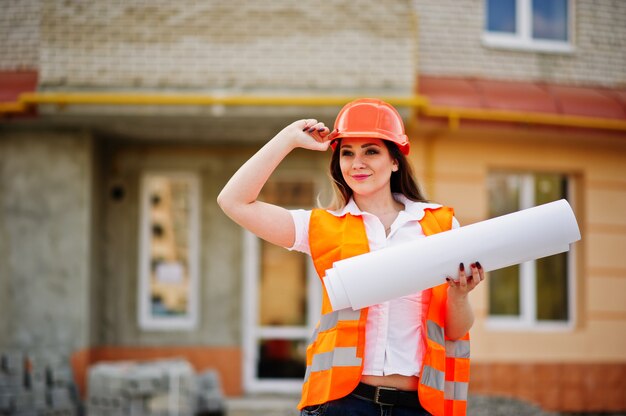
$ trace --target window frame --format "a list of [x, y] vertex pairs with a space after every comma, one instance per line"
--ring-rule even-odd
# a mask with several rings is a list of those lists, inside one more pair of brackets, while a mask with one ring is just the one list
[[[575, 327], [577, 318], [576, 313], [576, 293], [577, 271], [576, 267], [577, 249], [577, 244], [572, 244], [567, 255], [567, 283], [568, 319], [564, 321], [548, 320], [538, 320], [536, 316], [537, 304], [536, 287], [535, 260], [521, 263], [519, 276], [520, 288], [520, 315], [500, 316], [490, 315], [488, 303], [485, 324], [486, 329], [493, 331], [504, 331], [565, 332], [572, 331]], [[498, 169], [491, 172], [502, 172], [520, 176], [522, 184], [520, 191], [520, 210], [534, 206], [534, 196], [535, 174], [543, 172], [535, 171], [518, 172]], [[566, 173], [558, 172], [567, 179], [567, 202], [576, 201], [574, 177]]]
[[487, 28], [488, 8], [488, 0], [483, 1], [484, 10], [483, 17], [484, 21], [482, 37], [482, 41], [483, 45], [491, 48], [521, 50], [538, 52], [570, 54], [576, 51], [573, 42], [574, 36], [575, 2], [572, 0], [567, 0], [568, 14], [568, 37], [567, 41], [561, 41], [541, 39], [536, 39], [532, 37], [532, 0], [516, 0], [516, 25], [517, 29], [516, 33], [511, 34], [502, 32], [489, 31]]
[[315, 327], [315, 324], [319, 318], [319, 303], [322, 295], [316, 272], [309, 258], [307, 262], [307, 289], [309, 301], [307, 305], [308, 322], [306, 326], [287, 326], [275, 328], [256, 324], [259, 306], [258, 291], [259, 270], [261, 265], [260, 250], [260, 239], [247, 230], [243, 230], [243, 273], [244, 283], [243, 306], [243, 338], [242, 342], [244, 351], [243, 378], [244, 390], [249, 393], [280, 393], [291, 394], [300, 392], [302, 385], [302, 379], [262, 379], [257, 376], [258, 348], [258, 342], [263, 339], [269, 339], [276, 338], [292, 340], [308, 340]]
[[[244, 391], [251, 394], [266, 393], [295, 394], [301, 392], [302, 382], [301, 378], [287, 379], [268, 378], [262, 379], [257, 376], [258, 344], [259, 340], [276, 338], [292, 340], [309, 340], [320, 317], [321, 310], [322, 288], [316, 271], [310, 256], [306, 260], [307, 314], [307, 321], [305, 325], [276, 327], [258, 325], [258, 312], [260, 303], [258, 298], [259, 280], [261, 265], [261, 240], [249, 231], [243, 230], [242, 236], [243, 244], [242, 266], [243, 274], [242, 343], [244, 354], [242, 370]], [[292, 182], [305, 181], [312, 182], [314, 195], [319, 195], [319, 191], [323, 188], [323, 183], [319, 178], [313, 177], [310, 173], [296, 170], [288, 170], [275, 173], [269, 181], [286, 182]], [[291, 206], [285, 206], [286, 209], [299, 209], [303, 207]]]
[[[161, 331], [194, 330], [198, 327], [199, 315], [199, 295], [200, 275], [199, 271], [200, 237], [200, 203], [201, 199], [200, 176], [197, 172], [187, 171], [155, 171], [145, 171], [140, 176], [139, 203], [139, 239], [138, 262], [138, 306], [137, 310], [139, 329], [146, 331]], [[151, 261], [150, 248], [151, 224], [149, 212], [150, 203], [149, 182], [153, 177], [167, 177], [173, 179], [186, 181], [190, 186], [189, 235], [188, 239], [189, 249], [189, 273], [190, 283], [188, 291], [188, 313], [180, 317], [155, 317], [150, 311], [150, 279], [149, 274]]]

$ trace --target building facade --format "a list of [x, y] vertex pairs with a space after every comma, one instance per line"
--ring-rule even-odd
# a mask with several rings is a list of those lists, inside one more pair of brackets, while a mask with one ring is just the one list
[[[626, 410], [626, 312], [624, 298], [626, 271], [620, 260], [626, 245], [626, 79], [626, 8], [622, 1], [546, 1], [547, 7], [528, 0], [493, 2], [489, 0], [361, 2], [151, 2], [30, 1], [4, 2], [0, 23], [0, 210], [0, 348], [69, 358], [81, 386], [89, 364], [100, 361], [185, 355], [197, 369], [218, 368], [227, 395], [236, 396], [260, 392], [297, 392], [301, 383], [303, 352], [318, 315], [319, 283], [307, 258], [271, 246], [246, 233], [225, 217], [215, 202], [220, 189], [239, 166], [283, 126], [301, 117], [315, 117], [331, 125], [339, 108], [353, 96], [384, 96], [402, 111], [412, 145], [412, 163], [429, 199], [455, 207], [458, 220], [465, 224], [566, 197], [575, 211], [583, 237], [567, 254], [493, 273], [471, 297], [477, 320], [472, 332], [472, 392], [520, 397], [552, 410], [589, 411]], [[330, 188], [325, 176], [330, 155], [296, 151], [283, 162], [262, 193], [262, 199], [302, 209], [330, 201]]]

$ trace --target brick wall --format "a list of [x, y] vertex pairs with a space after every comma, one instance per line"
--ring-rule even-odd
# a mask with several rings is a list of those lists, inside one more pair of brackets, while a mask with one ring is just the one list
[[36, 69], [39, 63], [38, 58], [39, 53], [40, 25], [40, 4], [39, 0], [22, 0], [18, 1], [8, 0], [0, 0], [0, 70], [13, 70]]
[[419, 73], [433, 75], [453, 75], [518, 80], [543, 80], [549, 82], [572, 84], [597, 84], [611, 86], [626, 85], [626, 2], [617, 0], [583, 0], [573, 1], [574, 27], [573, 33], [575, 49], [573, 53], [562, 54], [496, 49], [484, 46], [481, 39], [484, 25], [484, 10], [485, 0], [414, 0], [414, 7], [418, 15], [419, 35]]
[[530, 362], [524, 364], [510, 363], [472, 364], [470, 388], [470, 393], [507, 396], [536, 403], [546, 410], [566, 412], [623, 412], [626, 408], [626, 363], [534, 363]]
[[[485, 0], [424, 0], [381, 2], [373, 0], [320, 2], [279, 0], [270, 2], [236, 0], [227, 2], [186, 0], [178, 2], [137, 0], [100, 2], [89, 0], [66, 2], [47, 0], [23, 0], [18, 2], [1, 0], [3, 12], [0, 16], [0, 69], [40, 68], [42, 87], [183, 88], [221, 90], [324, 90], [337, 93], [363, 90], [407, 93], [413, 88], [415, 74], [472, 76], [516, 80], [541, 80], [558, 83], [618, 86], [626, 83], [626, 2], [615, 0], [574, 0], [574, 52], [561, 54], [495, 49], [482, 45]], [[416, 70], [416, 49], [419, 65]]]
[[232, 1], [168, 1], [117, 0], [108, 2], [86, 1], [65, 2], [45, 1], [42, 10], [41, 83], [44, 87], [126, 87], [256, 90], [273, 89], [319, 89], [339, 93], [343, 90], [378, 89], [410, 93], [413, 87], [415, 70], [413, 56], [415, 38], [411, 8], [408, 0], [388, 2], [371, 1], [297, 2], [286, 0], [268, 2]]

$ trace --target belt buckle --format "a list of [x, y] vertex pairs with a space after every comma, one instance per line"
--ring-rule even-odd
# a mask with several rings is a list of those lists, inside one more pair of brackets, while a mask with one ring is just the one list
[[380, 405], [385, 405], [392, 406], [395, 404], [393, 403], [388, 403], [382, 402], [378, 399], [380, 399], [380, 391], [383, 390], [392, 391], [396, 391], [397, 389], [389, 387], [379, 386], [377, 386], [375, 392], [374, 399], [374, 403]]

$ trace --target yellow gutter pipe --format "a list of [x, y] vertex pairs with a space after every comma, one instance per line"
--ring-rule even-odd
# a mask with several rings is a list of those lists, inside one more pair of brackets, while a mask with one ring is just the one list
[[0, 103], [0, 116], [4, 114], [8, 114], [19, 113], [25, 112], [27, 110], [27, 106], [23, 103], [19, 101], [17, 102]]
[[[29, 107], [46, 104], [62, 106], [71, 105], [149, 105], [194, 106], [216, 105], [233, 106], [309, 106], [313, 107], [330, 106], [340, 106], [358, 97], [354, 96], [222, 96], [215, 95], [148, 93], [140, 94], [110, 93], [34, 93], [22, 93], [16, 102], [0, 104], [0, 115], [25, 112]], [[431, 106], [425, 96], [416, 95], [408, 97], [397, 96], [379, 97], [395, 106], [417, 109], [417, 114], [429, 117], [447, 118], [449, 126], [452, 130], [457, 129], [461, 120], [494, 121], [598, 129], [620, 131], [626, 131], [626, 120], [529, 112], [488, 109], [478, 109], [436, 106]]]
[[435, 117], [448, 118], [449, 126], [453, 130], [457, 128], [461, 119], [483, 121], [514, 122], [518, 123], [551, 125], [555, 126], [589, 128], [609, 130], [626, 131], [626, 120], [556, 114], [502, 110], [443, 107], [428, 106], [422, 113], [424, 116]]

